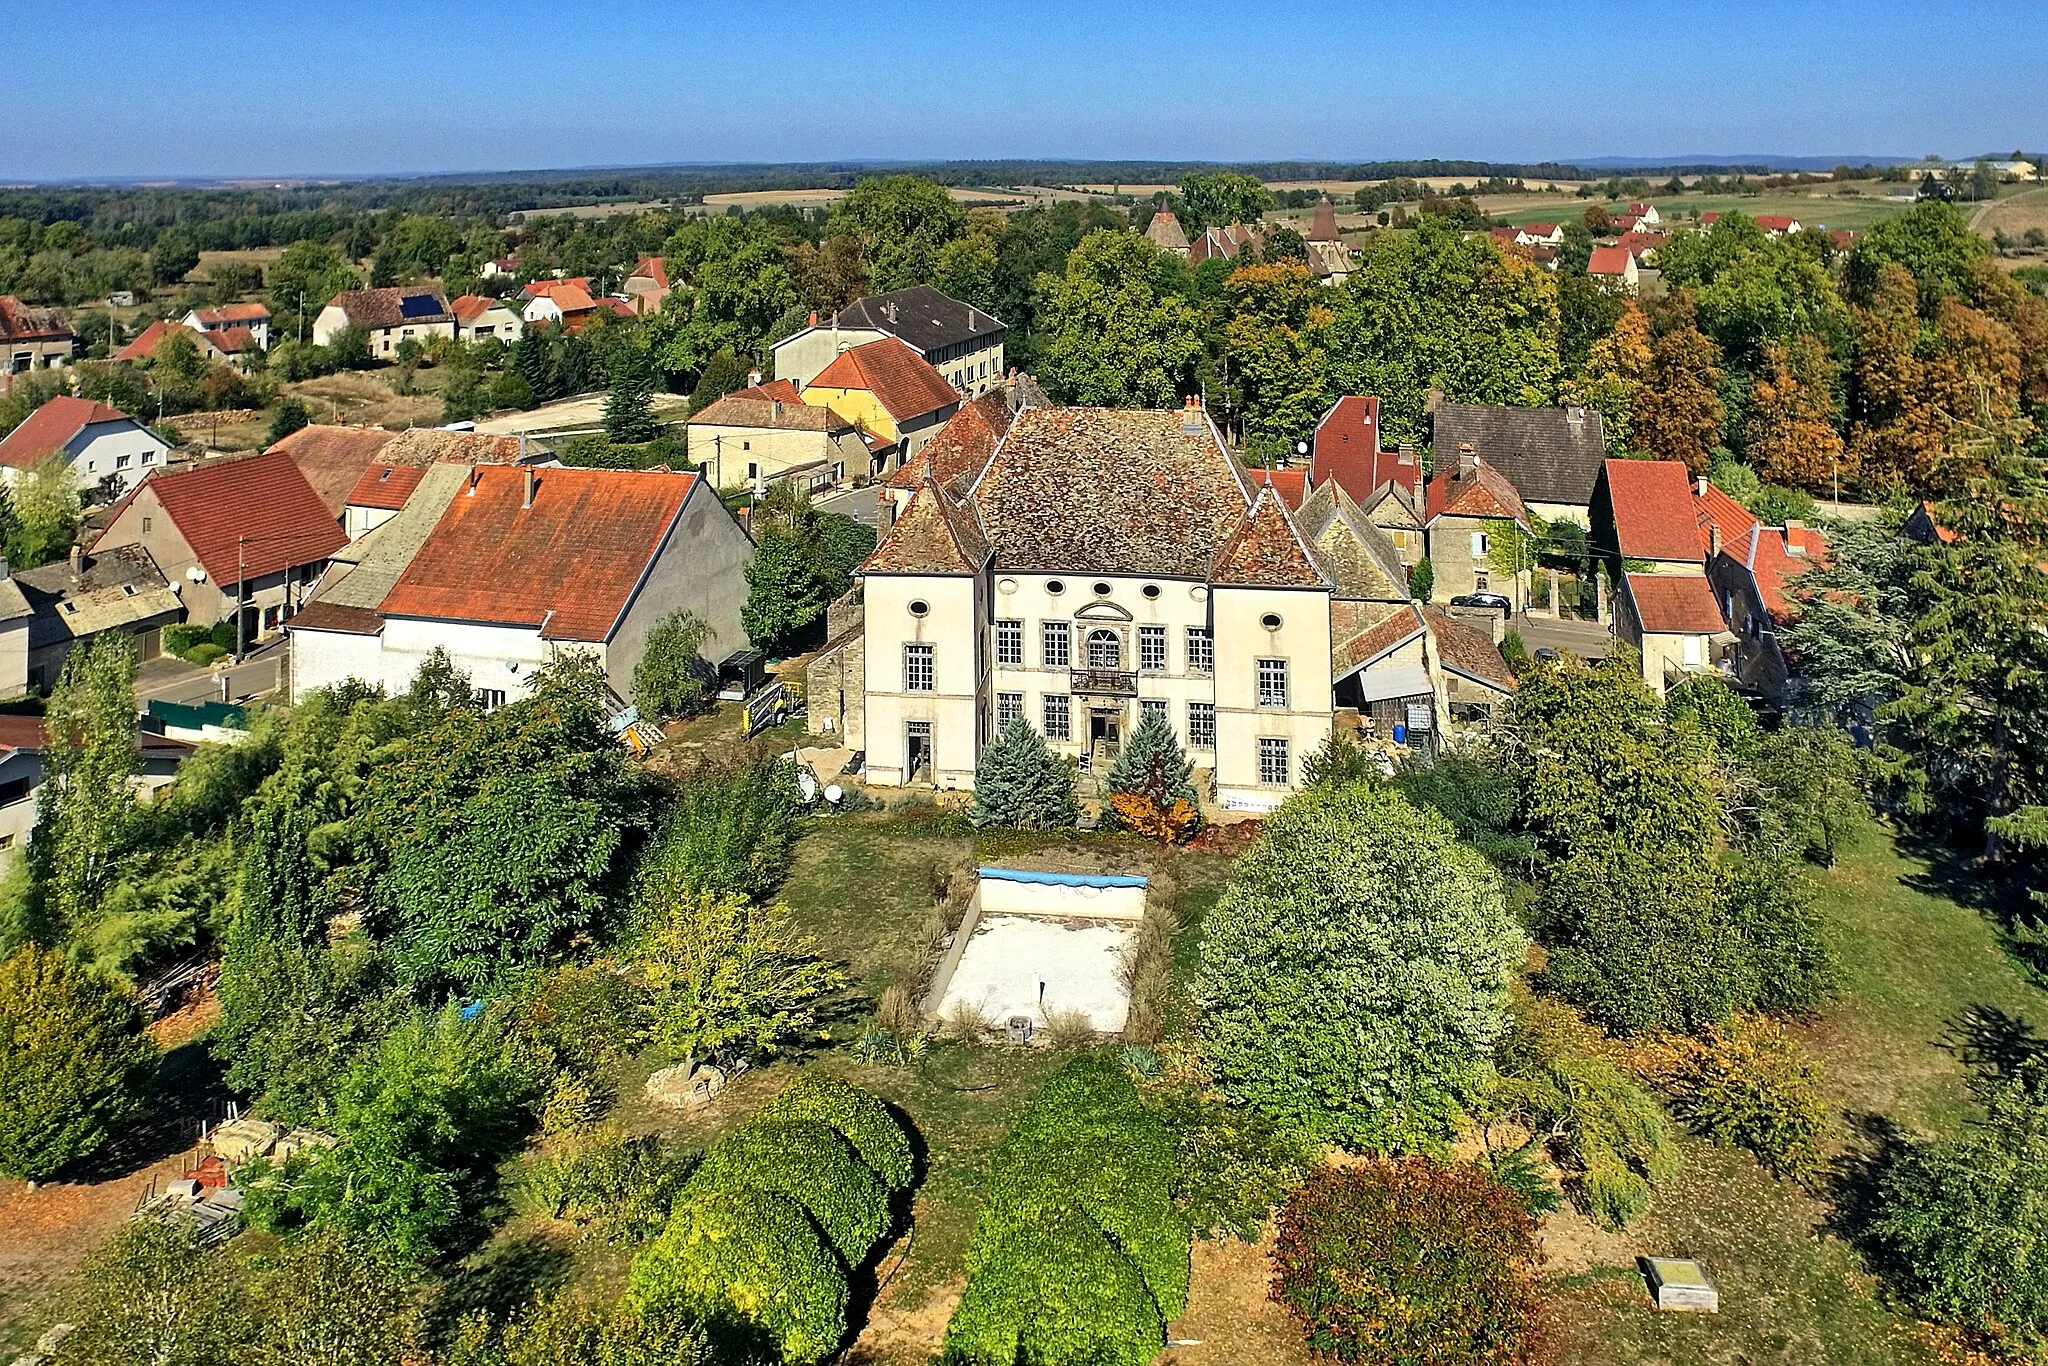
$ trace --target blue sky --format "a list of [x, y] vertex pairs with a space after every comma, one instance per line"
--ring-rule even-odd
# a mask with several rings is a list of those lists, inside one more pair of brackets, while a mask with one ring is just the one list
[[1083, 157], [1218, 159], [1466, 157], [1498, 160], [1709, 154], [1961, 156], [2048, 145], [2047, 3], [1971, 4], [1926, 0], [1553, 4], [1269, 2], [809, 0], [711, 5], [620, 0], [463, 0], [0, 0], [0, 49], [14, 53], [0, 100], [0, 179], [168, 175], [289, 175], [846, 158]]

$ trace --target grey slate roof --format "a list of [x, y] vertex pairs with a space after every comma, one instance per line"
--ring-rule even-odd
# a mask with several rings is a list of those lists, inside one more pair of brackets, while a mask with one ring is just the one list
[[1435, 412], [1433, 446], [1437, 470], [1455, 470], [1460, 446], [1469, 443], [1485, 462], [1507, 476], [1525, 502], [1589, 506], [1606, 456], [1604, 426], [1599, 411], [1589, 408], [1515, 408], [1444, 402]]
[[840, 328], [870, 329], [894, 335], [925, 355], [977, 338], [1001, 336], [1006, 330], [1004, 324], [988, 311], [958, 302], [926, 284], [866, 297], [849, 304], [836, 315]]
[[[179, 614], [183, 605], [147, 550], [142, 545], [125, 545], [85, 558], [80, 572], [74, 573], [68, 559], [17, 572], [12, 578], [18, 594], [35, 613], [28, 632], [31, 650], [68, 639], [82, 639], [114, 627], [129, 626], [160, 616]], [[0, 618], [11, 615], [0, 609]]]

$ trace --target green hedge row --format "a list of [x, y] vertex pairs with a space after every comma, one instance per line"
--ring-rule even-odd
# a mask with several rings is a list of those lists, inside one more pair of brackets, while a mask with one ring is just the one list
[[1166, 1127], [1143, 1106], [1127, 1073], [1104, 1057], [1076, 1059], [1052, 1077], [991, 1159], [987, 1196], [968, 1255], [968, 1285], [946, 1332], [946, 1360], [976, 1366], [1009, 1366], [1022, 1359], [1040, 1366], [1145, 1366], [1161, 1351], [1165, 1320], [1184, 1310], [1188, 1288], [1190, 1231], [1170, 1199], [1177, 1149]]
[[701, 1321], [728, 1356], [774, 1356], [791, 1363], [817, 1362], [837, 1349], [846, 1334], [849, 1271], [865, 1263], [888, 1230], [891, 1195], [907, 1189], [913, 1174], [909, 1138], [879, 1099], [815, 1070], [801, 1075], [750, 1120], [710, 1148], [686, 1184], [663, 1232], [633, 1260], [629, 1296], [638, 1309], [677, 1309]]

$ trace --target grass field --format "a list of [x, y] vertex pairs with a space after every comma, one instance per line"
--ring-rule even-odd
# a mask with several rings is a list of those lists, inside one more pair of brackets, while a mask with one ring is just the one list
[[1837, 1211], [1865, 1194], [1862, 1161], [1885, 1124], [1916, 1134], [1953, 1133], [1971, 1115], [1961, 1054], [1972, 1031], [1989, 1022], [2048, 1024], [2048, 998], [2004, 953], [1997, 930], [1979, 909], [1956, 899], [1974, 894], [1969, 877], [1905, 853], [1873, 826], [1820, 881], [1843, 968], [1842, 997], [1799, 1032], [1843, 1121], [1832, 1188], [1819, 1198], [1767, 1176], [1750, 1158], [1688, 1140], [1685, 1172], [1628, 1234], [1623, 1252], [1700, 1257], [1721, 1287], [1723, 1312], [1714, 1318], [1653, 1313], [1639, 1279], [1625, 1258], [1569, 1276], [1560, 1300], [1573, 1360], [1615, 1366], [1625, 1363], [1811, 1363], [1832, 1366], [1886, 1366], [1942, 1360], [1923, 1328], [1891, 1309], [1853, 1246], [1836, 1231]]

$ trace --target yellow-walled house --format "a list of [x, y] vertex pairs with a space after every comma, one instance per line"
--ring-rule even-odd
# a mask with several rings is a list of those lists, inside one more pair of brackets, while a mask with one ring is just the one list
[[959, 409], [963, 396], [910, 346], [890, 336], [843, 351], [801, 391], [804, 403], [831, 408], [857, 425], [883, 448], [871, 473], [882, 474], [910, 460]]

